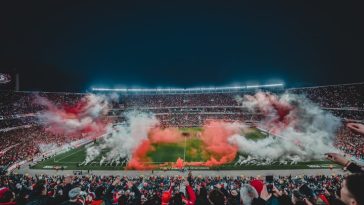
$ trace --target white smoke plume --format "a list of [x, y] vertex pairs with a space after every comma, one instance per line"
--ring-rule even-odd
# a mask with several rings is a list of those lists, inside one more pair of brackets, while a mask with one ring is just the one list
[[120, 124], [113, 127], [109, 127], [105, 136], [100, 142], [100, 144], [91, 147], [87, 149], [87, 154], [85, 164], [87, 164], [93, 160], [94, 160], [101, 154], [101, 150], [106, 150], [107, 152], [103, 161], [114, 163], [120, 163], [119, 160], [124, 159], [129, 160], [135, 150], [142, 142], [148, 138], [148, 134], [151, 128], [155, 127], [159, 122], [154, 115], [148, 113], [144, 113], [136, 111], [132, 111], [124, 113], [126, 120], [126, 124]]
[[53, 150], [59, 147], [56, 143], [40, 143], [38, 144], [38, 148], [40, 152], [41, 153], [45, 153], [45, 152]]
[[317, 160], [323, 159], [325, 152], [335, 152], [339, 151], [333, 145], [335, 134], [341, 123], [339, 119], [330, 113], [325, 111], [302, 95], [298, 95], [286, 93], [280, 96], [273, 95], [268, 93], [258, 93], [254, 96], [244, 96], [242, 103], [244, 107], [252, 111], [259, 111], [264, 113], [265, 117], [258, 126], [269, 130], [273, 135], [261, 140], [256, 141], [248, 139], [243, 136], [236, 135], [229, 137], [229, 142], [238, 145], [240, 153], [250, 155], [246, 158], [242, 157], [238, 160], [237, 164], [247, 164], [251, 163], [256, 164], [268, 164], [277, 161], [281, 163], [287, 163], [284, 161], [296, 162], [300, 161]]

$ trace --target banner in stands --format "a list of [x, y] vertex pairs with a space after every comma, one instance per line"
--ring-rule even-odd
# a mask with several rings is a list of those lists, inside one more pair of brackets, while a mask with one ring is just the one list
[[8, 72], [4, 73], [0, 72], [0, 90], [15, 90], [16, 84], [16, 74], [14, 73]]

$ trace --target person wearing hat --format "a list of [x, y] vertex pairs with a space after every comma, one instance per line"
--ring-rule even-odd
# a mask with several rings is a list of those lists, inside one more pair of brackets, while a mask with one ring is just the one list
[[254, 187], [258, 194], [259, 195], [260, 195], [263, 188], [264, 183], [262, 182], [264, 181], [260, 180], [255, 179], [251, 181], [250, 184], [253, 188]]
[[252, 185], [248, 184], [242, 184], [240, 190], [240, 196], [241, 200], [244, 205], [252, 205], [254, 200], [256, 200], [259, 196], [257, 191]]
[[81, 194], [81, 188], [77, 187], [72, 189], [71, 189], [68, 194], [69, 200], [62, 203], [62, 205], [80, 205], [84, 204], [84, 199], [82, 199]]

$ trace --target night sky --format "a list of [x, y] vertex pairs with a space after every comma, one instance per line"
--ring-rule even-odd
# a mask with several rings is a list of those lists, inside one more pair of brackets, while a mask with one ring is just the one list
[[20, 73], [20, 90], [67, 91], [84, 91], [93, 86], [116, 87], [128, 86], [151, 87], [178, 87], [219, 86], [243, 83], [266, 83], [284, 80], [288, 87], [299, 86], [359, 82], [364, 81], [364, 75], [360, 73], [364, 68], [364, 19], [363, 4], [358, 1], [214, 1], [129, 1], [119, 0], [112, 3], [104, 1], [78, 3], [82, 1], [36, 1], [0, 1], [0, 71], [15, 69]]

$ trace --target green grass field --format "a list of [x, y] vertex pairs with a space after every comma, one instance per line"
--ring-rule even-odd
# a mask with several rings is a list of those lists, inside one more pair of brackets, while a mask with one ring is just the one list
[[[177, 158], [185, 159], [186, 162], [199, 162], [206, 161], [210, 157], [203, 151], [203, 142], [197, 137], [198, 133], [202, 131], [202, 128], [179, 128], [180, 131], [186, 138], [185, 142], [170, 144], [153, 144], [155, 150], [147, 154], [147, 157], [151, 159], [154, 163], [161, 164], [167, 162], [176, 162]], [[81, 170], [79, 169], [88, 170], [86, 169], [95, 170], [120, 170], [125, 168], [125, 164], [119, 164], [117, 167], [116, 164], [109, 165], [108, 163], [100, 165], [101, 156], [106, 154], [109, 150], [103, 150], [101, 155], [89, 164], [87, 165], [79, 165], [85, 160], [86, 152], [86, 147], [80, 147], [55, 156], [38, 163], [31, 168], [36, 169], [52, 169], [56, 166], [62, 166], [68, 170]], [[216, 167], [209, 167], [209, 169], [230, 170], [236, 170], [243, 169], [247, 170], [260, 169], [304, 169], [327, 168], [331, 165], [328, 161], [319, 161], [303, 162], [292, 165], [282, 165], [275, 163], [268, 165], [233, 165], [238, 158], [238, 155], [234, 162]], [[254, 128], [250, 128], [249, 132], [242, 133], [248, 138], [254, 140], [259, 140], [268, 136], [264, 133]], [[205, 167], [191, 167], [194, 169], [208, 169]]]

